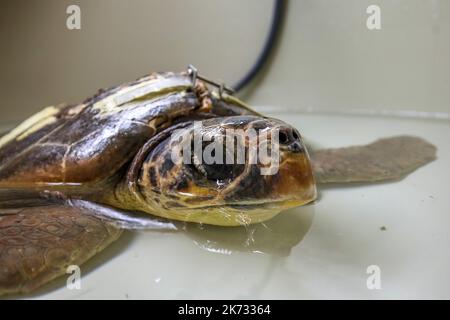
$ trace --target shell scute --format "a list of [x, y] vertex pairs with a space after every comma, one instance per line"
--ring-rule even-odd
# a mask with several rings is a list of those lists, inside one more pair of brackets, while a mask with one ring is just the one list
[[57, 109], [50, 109], [36, 116], [18, 130], [13, 130], [0, 146], [0, 186], [16, 183], [80, 183], [101, 181], [111, 176], [138, 151], [141, 146], [159, 130], [169, 125], [174, 118], [188, 115], [198, 109], [199, 103], [197, 96], [190, 88], [190, 79], [186, 75], [170, 73], [159, 73], [141, 78], [134, 82], [103, 91], [81, 104]]

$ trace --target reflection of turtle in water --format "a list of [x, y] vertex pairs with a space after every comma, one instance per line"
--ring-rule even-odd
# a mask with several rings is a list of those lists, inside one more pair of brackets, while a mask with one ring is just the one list
[[[399, 178], [435, 158], [435, 148], [421, 139], [407, 136], [384, 139], [369, 145], [319, 151], [312, 153], [312, 165], [298, 131], [282, 121], [261, 116], [227, 93], [212, 91], [193, 72], [183, 73], [156, 73], [127, 84], [103, 91], [79, 105], [47, 108], [27, 120], [0, 139], [0, 294], [28, 292], [63, 274], [69, 265], [80, 265], [118, 238], [123, 229], [175, 229], [172, 220], [227, 226], [258, 223], [270, 219], [282, 210], [312, 202], [316, 197], [316, 183], [373, 181]], [[238, 129], [233, 145], [242, 144], [246, 152], [243, 161], [231, 164], [209, 163], [194, 160], [173, 163], [171, 156], [174, 146], [171, 138], [175, 130], [182, 129], [188, 136], [194, 134], [194, 120], [202, 120], [202, 132], [226, 140], [226, 129]], [[252, 130], [276, 133], [279, 140], [278, 169], [274, 174], [261, 174], [268, 164], [250, 160], [252, 141], [246, 133]], [[204, 142], [199, 147], [205, 151], [210, 145]], [[230, 145], [225, 144], [224, 158]]]

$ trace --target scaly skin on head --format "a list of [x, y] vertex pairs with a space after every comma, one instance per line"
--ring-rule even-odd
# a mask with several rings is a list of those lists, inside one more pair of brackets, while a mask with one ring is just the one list
[[[184, 127], [188, 136], [194, 137], [194, 126], [188, 122], [162, 132], [149, 141], [136, 156], [125, 179], [120, 182], [115, 191], [112, 204], [121, 208], [144, 211], [166, 218], [185, 221], [227, 226], [231, 226], [256, 223], [268, 220], [283, 210], [313, 201], [317, 195], [308, 154], [297, 131], [282, 121], [254, 116], [235, 116], [233, 117], [216, 118], [203, 121], [203, 133], [212, 133], [216, 138], [224, 135], [231, 129], [238, 129], [245, 152], [245, 162], [241, 164], [214, 164], [174, 163], [171, 158], [173, 149], [170, 138], [174, 130]], [[245, 135], [252, 129], [269, 133], [275, 130], [280, 136], [278, 167], [274, 174], [261, 174], [267, 165], [251, 159], [250, 148], [254, 142]], [[203, 152], [208, 144], [202, 145]], [[261, 148], [261, 144], [256, 144], [257, 148]], [[266, 141], [270, 144], [270, 138]]]

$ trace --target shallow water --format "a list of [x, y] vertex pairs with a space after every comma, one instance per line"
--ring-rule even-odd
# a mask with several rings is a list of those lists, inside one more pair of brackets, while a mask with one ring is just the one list
[[[336, 115], [301, 113], [270, 114], [293, 124], [314, 147], [333, 147], [368, 143], [378, 138], [401, 134], [417, 135], [438, 146], [438, 159], [400, 181], [367, 185], [334, 186], [321, 189], [319, 200], [314, 204], [285, 212], [264, 224], [239, 228], [225, 228], [188, 224], [183, 232], [131, 232], [82, 268], [82, 289], [71, 291], [63, 287], [52, 285], [32, 297], [39, 298], [119, 298], [193, 298], [254, 298], [258, 299], [289, 298], [450, 298], [449, 283], [450, 255], [448, 248], [450, 241], [450, 171], [448, 167], [450, 156], [448, 141], [450, 137], [450, 123], [447, 119], [434, 120], [366, 115]], [[368, 278], [367, 267], [377, 265], [381, 271], [381, 290], [368, 290], [366, 283]]]

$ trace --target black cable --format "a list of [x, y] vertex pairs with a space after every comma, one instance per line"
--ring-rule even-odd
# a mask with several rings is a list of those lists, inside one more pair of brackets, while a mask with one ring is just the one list
[[236, 92], [240, 91], [252, 81], [266, 63], [271, 53], [273, 48], [275, 47], [275, 43], [280, 33], [281, 26], [283, 21], [284, 13], [287, 1], [288, 0], [274, 0], [274, 7], [271, 24], [268, 36], [265, 43], [263, 48], [258, 57], [256, 61], [252, 67], [242, 79], [233, 87]]

